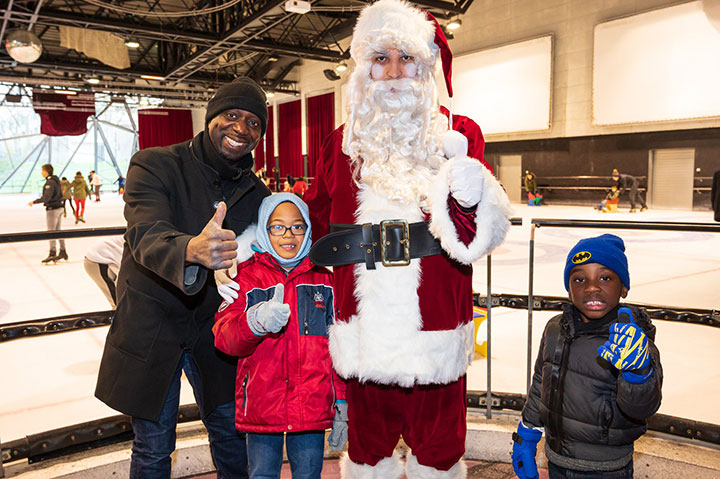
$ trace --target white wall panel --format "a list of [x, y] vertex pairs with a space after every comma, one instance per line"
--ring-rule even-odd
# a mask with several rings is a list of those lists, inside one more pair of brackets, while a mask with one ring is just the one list
[[[479, 124], [485, 134], [546, 130], [550, 128], [550, 113], [552, 65], [552, 36], [548, 35], [543, 37], [456, 57], [453, 61], [453, 109], [455, 113], [469, 116]], [[442, 105], [448, 105], [443, 79], [438, 79], [438, 89]]]
[[593, 85], [593, 124], [600, 125], [663, 121], [720, 116], [720, 32], [714, 28], [703, 10], [702, 2], [696, 1], [600, 24], [595, 27]]

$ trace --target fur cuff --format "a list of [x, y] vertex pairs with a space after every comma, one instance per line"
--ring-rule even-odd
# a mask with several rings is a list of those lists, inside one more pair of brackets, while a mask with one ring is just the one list
[[239, 264], [251, 258], [254, 253], [251, 248], [252, 244], [256, 242], [256, 224], [251, 224], [239, 235], [237, 236], [235, 240], [238, 244], [236, 261]]
[[392, 342], [386, 341], [387, 329], [380, 329], [364, 320], [354, 317], [347, 323], [340, 322], [331, 326], [329, 345], [333, 365], [338, 374], [346, 379], [356, 378], [362, 382], [368, 381], [404, 387], [412, 387], [418, 384], [446, 384], [456, 380], [465, 374], [473, 350], [474, 340], [474, 323], [470, 322], [453, 330], [431, 331], [405, 330], [402, 336], [392, 336]]
[[483, 168], [483, 192], [481, 201], [477, 204], [475, 221], [477, 229], [475, 237], [470, 244], [466, 246], [459, 240], [454, 223], [449, 213], [447, 203], [450, 192], [448, 181], [449, 173], [453, 160], [448, 160], [439, 170], [437, 178], [429, 192], [429, 198], [431, 217], [429, 228], [432, 235], [440, 240], [442, 247], [452, 259], [464, 264], [470, 264], [474, 261], [489, 253], [503, 242], [510, 227], [508, 219], [511, 215], [511, 209], [509, 200], [501, 185], [487, 168]]
[[462, 459], [448, 470], [444, 471], [427, 466], [422, 465], [418, 463], [417, 458], [413, 455], [409, 455], [407, 459], [406, 468], [406, 475], [407, 479], [465, 479], [467, 475], [467, 468], [465, 463]]
[[352, 461], [346, 452], [341, 459], [340, 462], [341, 478], [345, 479], [399, 479], [403, 471], [403, 465], [397, 452], [394, 452], [393, 456], [382, 459], [375, 466], [371, 466], [366, 464], [359, 464]]

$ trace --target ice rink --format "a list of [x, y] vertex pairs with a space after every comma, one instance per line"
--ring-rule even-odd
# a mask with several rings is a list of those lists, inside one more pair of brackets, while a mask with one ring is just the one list
[[[117, 414], [92, 396], [107, 327], [10, 341], [0, 345], [2, 396], [0, 403], [0, 439], [5, 442], [44, 431]], [[630, 268], [631, 288], [627, 301], [681, 308], [720, 309], [720, 233], [612, 230], [625, 239]], [[107, 301], [83, 269], [83, 253], [96, 238], [67, 240], [68, 261], [44, 266], [39, 261], [48, 255], [47, 241], [0, 244], [0, 324], [110, 309]], [[720, 424], [720, 413], [715, 402], [720, 389], [720, 370], [716, 367], [720, 348], [720, 329], [706, 326], [656, 321], [657, 340], [665, 373], [661, 413]], [[712, 212], [665, 211], [653, 210], [632, 214], [622, 207], [620, 213], [602, 214], [589, 207], [550, 206], [534, 207], [515, 205], [515, 216], [524, 218], [523, 226], [513, 226], [505, 243], [492, 254], [492, 293], [528, 294], [529, 218], [597, 219], [627, 221], [666, 221], [712, 223]], [[492, 310], [492, 391], [525, 393], [526, 369], [527, 311], [498, 308]], [[566, 296], [562, 275], [566, 253], [579, 238], [602, 234], [603, 230], [542, 227], [536, 231], [534, 289], [536, 295]], [[35, 195], [0, 195], [1, 233], [45, 230], [44, 207], [26, 205]], [[109, 191], [100, 203], [88, 201], [85, 216], [87, 223], [76, 226], [69, 209], [62, 228], [123, 226], [122, 198]], [[469, 389], [486, 390], [486, 360], [478, 356], [469, 371]], [[546, 321], [556, 313], [540, 311], [533, 316], [533, 355], [536, 351]], [[475, 265], [474, 288], [483, 295], [487, 291], [485, 259]], [[183, 383], [182, 403], [193, 402], [190, 387]]]

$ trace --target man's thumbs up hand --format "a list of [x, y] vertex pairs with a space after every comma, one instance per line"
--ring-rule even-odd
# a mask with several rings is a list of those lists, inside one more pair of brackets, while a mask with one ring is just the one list
[[211, 270], [226, 269], [231, 267], [236, 256], [236, 250], [238, 246], [235, 240], [235, 233], [231, 230], [221, 228], [227, 212], [227, 207], [224, 202], [220, 202], [214, 215], [206, 225], [199, 235], [192, 238], [188, 243], [186, 250], [186, 261], [189, 263], [195, 263], [200, 264]]

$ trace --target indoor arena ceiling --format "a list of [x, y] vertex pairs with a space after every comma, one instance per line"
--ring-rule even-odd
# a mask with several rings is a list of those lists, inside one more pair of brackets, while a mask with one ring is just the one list
[[[329, 69], [349, 58], [349, 42], [343, 40], [350, 36], [359, 11], [369, 2], [358, 0], [230, 0], [226, 1], [208, 0], [48, 0], [42, 1], [2, 0], [0, 36], [0, 81], [26, 86], [45, 85], [124, 95], [150, 95], [181, 104], [207, 100], [217, 86], [230, 81], [238, 75], [248, 75], [260, 82], [267, 91], [297, 93], [296, 67], [305, 59], [327, 61]], [[139, 46], [128, 49], [130, 66], [120, 70], [72, 49], [62, 47], [60, 39], [63, 26], [112, 33], [126, 42], [138, 42]], [[42, 55], [32, 63], [20, 63], [11, 57], [5, 47], [5, 41], [15, 30], [31, 30], [42, 42]], [[465, 13], [474, 0], [420, 0], [413, 3], [432, 12], [441, 22]], [[303, 15], [289, 10], [310, 6], [310, 11]], [[101, 81], [94, 85], [87, 82], [91, 77]], [[147, 74], [159, 79], [143, 79]]]

